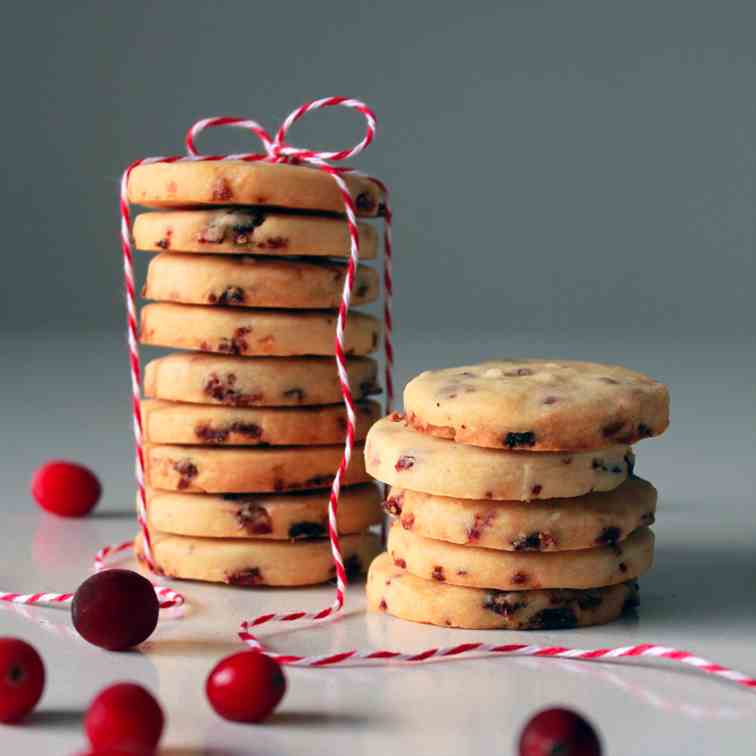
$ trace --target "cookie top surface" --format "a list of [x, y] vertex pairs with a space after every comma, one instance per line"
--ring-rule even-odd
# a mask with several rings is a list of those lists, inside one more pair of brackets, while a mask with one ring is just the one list
[[406, 426], [400, 415], [392, 415], [377, 422], [369, 431], [365, 445], [366, 469], [375, 478], [390, 485], [431, 494], [469, 499], [526, 500], [581, 496], [592, 491], [609, 491], [625, 482], [633, 463], [632, 453], [627, 446], [617, 445], [595, 451], [554, 453], [490, 449], [457, 443], [418, 432]]
[[[215, 161], [192, 161], [144, 164], [133, 168], [128, 179], [128, 197], [130, 202], [150, 207], [164, 208], [203, 205], [250, 205], [344, 213], [344, 204], [340, 191], [334, 179], [324, 171], [306, 166], [230, 160]], [[343, 175], [358, 215], [369, 217], [378, 215], [383, 195], [375, 183], [364, 177], [353, 175]]]
[[407, 384], [403, 396], [409, 425], [425, 433], [483, 447], [539, 451], [577, 451], [603, 448], [615, 444], [630, 445], [638, 440], [662, 434], [669, 424], [669, 394], [666, 386], [642, 374], [617, 366], [562, 360], [514, 359], [489, 361], [474, 365], [423, 372]]

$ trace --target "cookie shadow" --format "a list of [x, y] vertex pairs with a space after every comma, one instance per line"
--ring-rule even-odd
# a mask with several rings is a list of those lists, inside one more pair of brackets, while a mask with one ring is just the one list
[[268, 721], [269, 724], [283, 726], [290, 728], [302, 728], [307, 730], [331, 728], [335, 726], [344, 727], [362, 727], [368, 723], [375, 724], [377, 717], [371, 713], [370, 715], [347, 711], [333, 712], [299, 710], [278, 712], [272, 715]]
[[52, 730], [59, 729], [80, 729], [84, 716], [84, 712], [72, 709], [46, 709], [42, 708], [34, 711], [25, 718], [23, 724], [35, 729], [48, 729]]
[[643, 620], [674, 620], [676, 624], [685, 623], [690, 626], [713, 625], [720, 626], [725, 618], [729, 626], [756, 627], [756, 544], [752, 550], [720, 543], [689, 547], [679, 544], [666, 544], [658, 538], [654, 566], [647, 579], [641, 578], [641, 616]]

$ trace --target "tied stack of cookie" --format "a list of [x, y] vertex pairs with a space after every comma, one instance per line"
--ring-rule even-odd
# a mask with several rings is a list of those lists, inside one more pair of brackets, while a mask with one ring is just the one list
[[[168, 576], [241, 585], [298, 586], [326, 581], [335, 575], [326, 531], [329, 490], [342, 455], [347, 424], [333, 352], [337, 309], [345, 280], [350, 241], [341, 196], [333, 178], [321, 171], [303, 166], [227, 160], [146, 164], [133, 168], [128, 181], [129, 201], [153, 209], [136, 217], [132, 233], [136, 249], [158, 253], [149, 264], [142, 296], [155, 301], [141, 308], [140, 339], [143, 344], [185, 350], [155, 359], [146, 366], [142, 407], [148, 520], [155, 566]], [[345, 336], [349, 378], [357, 404], [356, 451], [344, 477], [337, 522], [347, 571], [362, 572], [379, 549], [378, 539], [367, 530], [382, 519], [381, 496], [364, 469], [361, 444], [371, 423], [381, 415], [379, 404], [365, 398], [379, 392], [376, 361], [367, 356], [379, 345], [380, 323], [371, 315], [350, 311]], [[382, 198], [376, 186], [365, 178], [345, 177], [359, 216], [377, 216]], [[360, 265], [352, 291], [354, 304], [372, 303], [380, 292], [376, 270]], [[376, 257], [377, 235], [374, 227], [360, 221], [361, 257]], [[144, 560], [144, 542], [138, 535], [135, 549]]]
[[669, 398], [666, 386], [641, 374], [619, 367], [582, 362], [531, 360], [496, 360], [473, 366], [424, 372], [408, 383], [404, 395], [405, 415], [396, 414], [380, 420], [369, 432], [365, 447], [367, 472], [391, 487], [384, 508], [396, 518], [390, 529], [386, 553], [378, 556], [369, 569], [367, 590], [370, 609], [409, 620], [444, 626], [483, 629], [558, 629], [600, 624], [616, 619], [626, 606], [638, 606], [637, 578], [652, 565], [654, 538], [649, 526], [654, 522], [657, 496], [654, 486], [634, 474], [633, 442], [663, 433], [669, 422]]

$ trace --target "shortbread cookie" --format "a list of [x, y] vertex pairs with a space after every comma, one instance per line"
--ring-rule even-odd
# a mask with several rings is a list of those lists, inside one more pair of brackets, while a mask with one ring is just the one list
[[[247, 356], [264, 356], [333, 355], [336, 321], [336, 313], [314, 311], [268, 310], [257, 310], [222, 307], [213, 308], [182, 304], [161, 303], [144, 306], [141, 311], [140, 339], [144, 344]], [[365, 355], [375, 350], [379, 343], [380, 325], [375, 317], [353, 311], [349, 314], [345, 335], [345, 352], [349, 355]]]
[[[339, 378], [333, 358], [246, 358], [196, 353], [175, 353], [153, 360], [146, 365], [143, 391], [147, 397], [188, 403], [217, 404], [240, 407], [257, 406], [295, 406], [339, 403], [342, 399]], [[346, 361], [351, 390], [355, 399], [381, 393], [377, 377], [377, 363], [370, 358], [352, 358]]]
[[632, 581], [605, 587], [579, 590], [566, 589], [501, 591], [456, 586], [418, 578], [394, 564], [388, 554], [383, 553], [374, 560], [369, 569], [366, 590], [369, 610], [376, 612], [384, 612], [406, 620], [448, 627], [475, 629], [538, 630], [566, 629], [607, 623], [619, 617], [624, 609], [638, 607], [638, 584]]
[[[261, 538], [277, 540], [307, 540], [327, 537], [329, 491], [324, 491], [284, 494], [234, 494], [206, 495], [148, 489], [147, 496], [149, 525], [156, 531], [181, 535], [221, 538]], [[342, 487], [339, 501], [337, 521], [340, 534], [360, 533], [381, 521], [380, 490], [373, 484]]]
[[[164, 253], [153, 258], [149, 266], [142, 294], [145, 298], [167, 302], [245, 307], [286, 308], [336, 308], [340, 305], [346, 274], [346, 266], [342, 263], [277, 260], [244, 256], [231, 257], [225, 256], [174, 254]], [[352, 304], [359, 305], [375, 301], [378, 295], [379, 285], [377, 271], [361, 265], [357, 270], [352, 291]]]
[[652, 531], [646, 527], [639, 528], [620, 543], [581, 550], [547, 553], [501, 551], [449, 543], [422, 537], [412, 532], [410, 524], [395, 521], [389, 532], [387, 550], [396, 564], [420, 578], [470, 587], [515, 590], [550, 588], [591, 588], [611, 585], [637, 578], [652, 566], [654, 539]]
[[553, 551], [583, 549], [620, 542], [638, 528], [654, 523], [657, 495], [654, 486], [641, 478], [631, 477], [613, 491], [587, 494], [576, 498], [549, 499], [526, 502], [516, 501], [496, 502], [444, 497], [394, 487], [385, 501], [385, 510], [410, 525], [413, 532], [425, 537], [449, 542], [510, 551]]
[[420, 431], [462, 443], [494, 448], [557, 451], [576, 451], [598, 449], [614, 444], [629, 445], [641, 439], [662, 434], [669, 424], [669, 394], [666, 386], [641, 374], [621, 367], [582, 362], [523, 359], [491, 361], [477, 365], [424, 372], [408, 383], [403, 394], [408, 424]]
[[375, 478], [390, 485], [415, 491], [468, 499], [531, 500], [581, 496], [592, 491], [609, 491], [624, 483], [633, 464], [632, 452], [625, 446], [613, 446], [599, 451], [570, 453], [516, 452], [488, 449], [456, 443], [419, 432], [407, 427], [398, 414], [379, 420], [369, 431], [365, 447], [367, 471]]
[[[335, 472], [341, 461], [344, 448], [340, 445], [301, 447], [240, 448], [236, 447], [219, 448], [170, 445], [145, 445], [146, 480], [152, 486], [159, 489], [206, 493], [237, 493], [282, 492], [295, 490], [327, 488], [331, 486]], [[369, 482], [362, 458], [362, 449], [359, 445], [354, 450], [350, 464], [341, 480], [344, 485]]]
[[[152, 443], [250, 446], [313, 445], [336, 444], [344, 441], [347, 425], [347, 414], [343, 405], [329, 405], [312, 407], [280, 408], [232, 407], [179, 403], [157, 400], [143, 400], [141, 406], [145, 440]], [[355, 436], [358, 441], [363, 440], [370, 427], [382, 414], [381, 407], [376, 401], [355, 404], [357, 422]]]
[[[344, 201], [334, 178], [321, 170], [299, 165], [225, 160], [145, 164], [133, 167], [128, 180], [128, 201], [144, 206], [161, 208], [188, 207], [195, 205], [248, 205], [344, 213]], [[381, 208], [382, 193], [375, 182], [359, 175], [343, 175], [358, 215], [365, 216], [376, 216]]]
[[[187, 252], [288, 256], [292, 255], [350, 257], [350, 239], [346, 219], [337, 217], [322, 217], [269, 211], [268, 209], [236, 207], [216, 209], [141, 213], [136, 218], [133, 227], [134, 242], [137, 250]], [[376, 258], [377, 236], [375, 228], [368, 223], [359, 222], [360, 259], [367, 260]]]
[[[292, 587], [317, 584], [327, 581], [335, 576], [329, 540], [321, 540], [292, 543], [267, 540], [202, 538], [174, 535], [151, 531], [153, 558], [158, 569], [167, 577], [224, 583], [243, 587], [264, 586]], [[372, 559], [380, 549], [379, 540], [371, 534], [346, 535], [340, 540], [347, 576], [355, 579], [364, 572]], [[141, 534], [135, 540], [135, 551], [138, 559], [144, 562], [144, 544]]]

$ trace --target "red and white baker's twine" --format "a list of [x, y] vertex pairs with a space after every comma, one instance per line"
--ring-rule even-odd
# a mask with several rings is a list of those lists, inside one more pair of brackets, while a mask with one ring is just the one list
[[[509, 656], [609, 662], [641, 658], [663, 659], [691, 667], [756, 691], [756, 679], [685, 651], [654, 644], [585, 650], [517, 643], [496, 644], [476, 642], [433, 648], [410, 654], [387, 650], [353, 650], [317, 656], [302, 656], [276, 653], [266, 649], [251, 631], [269, 622], [320, 621], [338, 614], [345, 604], [346, 578], [336, 520], [342, 478], [352, 456], [356, 423], [353, 398], [349, 383], [344, 352], [344, 335], [360, 248], [355, 205], [342, 176], [349, 174], [364, 175], [350, 168], [332, 166], [332, 162], [347, 160], [361, 153], [374, 139], [376, 128], [375, 113], [364, 103], [355, 99], [332, 97], [305, 103], [287, 116], [273, 139], [258, 122], [248, 119], [229, 117], [208, 118], [195, 123], [186, 135], [187, 155], [144, 158], [132, 163], [122, 175], [120, 198], [121, 236], [125, 280], [136, 472], [138, 491], [138, 520], [144, 543], [144, 558], [150, 568], [156, 572], [148, 527], [144, 483], [143, 429], [140, 408], [141, 365], [139, 353], [130, 210], [128, 199], [128, 179], [132, 169], [140, 164], [234, 160], [302, 164], [322, 170], [334, 178], [342, 197], [350, 238], [350, 256], [337, 321], [334, 354], [347, 416], [347, 427], [343, 456], [334, 478], [328, 505], [328, 531], [336, 573], [335, 595], [332, 604], [317, 612], [267, 613], [241, 623], [239, 638], [250, 647], [286, 665], [317, 668], [360, 664], [417, 663], [468, 656]], [[356, 110], [367, 120], [364, 138], [350, 149], [329, 152], [295, 148], [285, 141], [286, 134], [294, 123], [311, 111], [338, 105]], [[384, 340], [387, 411], [391, 411], [394, 395], [392, 326], [392, 260], [391, 213], [386, 185], [372, 177], [366, 177], [376, 183], [383, 192], [384, 246]], [[225, 155], [199, 155], [194, 142], [203, 130], [220, 126], [231, 126], [251, 131], [261, 140], [266, 152]], [[71, 602], [73, 594], [38, 593], [34, 594], [0, 593], [0, 601], [29, 605], [64, 606]], [[131, 541], [101, 549], [95, 560], [95, 570], [104, 568], [108, 558], [133, 548]], [[155, 586], [162, 607], [180, 605], [184, 600], [181, 594], [167, 587]]]

